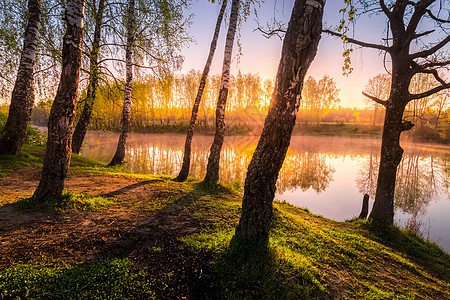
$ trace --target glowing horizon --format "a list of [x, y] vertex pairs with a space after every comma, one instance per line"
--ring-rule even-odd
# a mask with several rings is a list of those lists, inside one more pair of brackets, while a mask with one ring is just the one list
[[[386, 73], [383, 64], [383, 58], [376, 50], [368, 49], [355, 49], [352, 56], [352, 62], [353, 72], [347, 77], [342, 74], [343, 59], [342, 55], [343, 49], [341, 39], [323, 34], [316, 57], [307, 74], [319, 80], [324, 74], [332, 77], [341, 91], [339, 96], [341, 100], [340, 105], [347, 107], [365, 108], [366, 104], [362, 92], [369, 79], [380, 73]], [[230, 73], [236, 75], [239, 70], [243, 73], [258, 73], [262, 79], [275, 79], [281, 51], [282, 41], [276, 37], [269, 39], [264, 38], [259, 32], [253, 30], [258, 26], [252, 15], [242, 26], [241, 33], [242, 54], [239, 59], [239, 64], [236, 60], [237, 45], [233, 48], [234, 58]], [[217, 15], [220, 8], [217, 4], [193, 2], [191, 10], [194, 14], [193, 21], [190, 31], [198, 43], [183, 49], [182, 53], [186, 58], [181, 72], [186, 72], [191, 69], [203, 69], [209, 48]], [[364, 20], [358, 20], [355, 31], [355, 37], [361, 32], [371, 42], [380, 42], [375, 37], [381, 37], [384, 30], [383, 16], [370, 18], [371, 22]], [[344, 4], [339, 1], [328, 1], [325, 7], [324, 27], [331, 27], [338, 24], [341, 17], [339, 10]], [[220, 37], [210, 74], [220, 73], [223, 56], [224, 39], [226, 32], [226, 27], [222, 26]], [[273, 15], [274, 3], [262, 3], [258, 11], [260, 22], [264, 25]], [[284, 6], [276, 16], [286, 22], [289, 18], [293, 3], [285, 1]]]

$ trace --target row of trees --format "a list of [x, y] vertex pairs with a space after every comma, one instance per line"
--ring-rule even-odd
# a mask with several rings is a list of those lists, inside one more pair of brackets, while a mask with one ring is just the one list
[[[199, 71], [192, 70], [186, 74], [163, 76], [165, 77], [149, 76], [142, 80], [136, 80], [133, 84], [133, 111], [132, 116], [133, 128], [137, 130], [151, 126], [185, 125], [189, 122], [195, 96], [198, 89], [201, 75]], [[251, 126], [262, 122], [267, 111], [274, 85], [273, 81], [268, 79], [263, 81], [258, 74], [243, 74], [239, 73], [235, 76], [230, 74], [228, 99], [226, 104], [227, 122], [247, 124]], [[308, 95], [304, 94], [300, 112], [301, 118], [307, 122], [319, 122], [325, 118], [329, 110], [337, 108], [336, 103], [338, 103], [337, 95], [338, 91], [332, 78], [325, 76], [318, 81], [325, 86], [319, 86], [315, 78], [309, 77], [307, 82], [312, 86]], [[95, 107], [92, 111], [92, 124], [98, 129], [118, 130], [119, 126], [118, 117], [122, 109], [122, 85], [115, 83], [109, 85], [101, 85], [97, 87]], [[209, 77], [204, 83], [202, 99], [198, 107], [198, 121], [205, 125], [214, 123], [215, 114], [214, 109], [220, 86], [220, 76], [216, 74]], [[43, 110], [35, 113], [45, 118], [45, 110], [52, 102], [37, 105], [36, 110]], [[81, 119], [83, 116], [84, 106], [90, 105], [83, 100], [77, 108]], [[38, 124], [42, 124], [46, 121], [41, 118], [40, 120], [34, 119]], [[329, 86], [333, 87], [331, 99], [329, 93]], [[82, 96], [82, 98], [89, 92], [89, 88]], [[107, 125], [102, 128], [101, 123]], [[352, 118], [348, 117], [349, 123]]]
[[[175, 127], [181, 130], [187, 127], [195, 96], [201, 75], [199, 71], [192, 70], [185, 74], [173, 75], [165, 77], [150, 76], [133, 81], [133, 102], [130, 128], [134, 131], [142, 132], [155, 131], [162, 127]], [[326, 75], [318, 81], [311, 76], [306, 79], [296, 122], [298, 126], [320, 125], [322, 123], [353, 123], [377, 126], [382, 124], [384, 117], [384, 108], [369, 99], [365, 109], [347, 108], [338, 105], [337, 88], [332, 88], [327, 97], [327, 86], [335, 86], [333, 79]], [[274, 84], [272, 80], [262, 80], [258, 74], [242, 74], [238, 72], [237, 76], [230, 75], [229, 95], [226, 109], [228, 113], [225, 118], [227, 126], [250, 130], [263, 125]], [[443, 138], [450, 138], [449, 120], [450, 116], [450, 94], [444, 91], [409, 104], [405, 110], [405, 118], [411, 121], [420, 127], [430, 127]], [[121, 127], [122, 100], [123, 86], [114, 82], [109, 85], [104, 84], [97, 86], [95, 106], [91, 113], [90, 129], [119, 131]], [[203, 89], [203, 96], [198, 108], [197, 125], [212, 128], [215, 121], [214, 105], [219, 90], [220, 78], [218, 74], [209, 76]], [[380, 74], [369, 80], [365, 91], [382, 98], [389, 93], [390, 78], [388, 74]], [[41, 126], [46, 126], [52, 101], [42, 101], [35, 106], [32, 116], [32, 123]], [[430, 85], [432, 81], [431, 76], [415, 76], [411, 88], [415, 90], [423, 90], [417, 81]], [[85, 101], [81, 101], [77, 107], [77, 118], [83, 117]], [[317, 83], [330, 83], [322, 89]], [[81, 98], [84, 99], [89, 90], [82, 92]]]

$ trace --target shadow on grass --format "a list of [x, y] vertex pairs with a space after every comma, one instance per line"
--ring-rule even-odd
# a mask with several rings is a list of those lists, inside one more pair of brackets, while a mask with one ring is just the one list
[[444, 251], [437, 245], [427, 241], [408, 230], [402, 230], [394, 226], [377, 226], [371, 222], [366, 224], [375, 240], [408, 256], [408, 258], [415, 262], [426, 270], [431, 274], [450, 283], [450, 255]]
[[114, 197], [140, 187], [151, 183], [159, 180], [147, 180], [145, 181], [144, 181], [129, 185], [120, 189], [107, 193], [100, 195], [103, 197]]
[[83, 210], [89, 209], [92, 210], [101, 210], [101, 209], [112, 205], [115, 203], [114, 199], [101, 196], [93, 196], [65, 191], [60, 197], [57, 197], [44, 201], [33, 196], [26, 198], [21, 198], [13, 204], [16, 209], [23, 210], [49, 212], [63, 212], [68, 209]]
[[212, 269], [213, 254], [207, 251], [193, 252], [182, 246], [179, 238], [193, 234], [201, 231], [203, 225], [186, 210], [201, 197], [208, 195], [210, 191], [217, 193], [224, 193], [229, 191], [220, 186], [207, 187], [197, 183], [190, 192], [176, 199], [166, 202], [164, 207], [153, 211], [137, 221], [137, 225], [130, 227], [120, 226], [114, 230], [114, 236], [119, 238], [113, 238], [106, 245], [99, 247], [99, 251], [95, 255], [95, 260], [107, 260], [115, 258], [123, 258], [130, 259], [140, 266], [146, 266], [148, 275], [154, 279], [154, 290], [157, 299], [180, 299], [184, 297], [191, 299], [217, 298], [212, 295], [217, 294], [214, 283], [214, 277], [210, 276]]
[[230, 188], [226, 187], [219, 183], [201, 182], [194, 185], [194, 189], [185, 195], [184, 195], [175, 201], [174, 204], [177, 205], [187, 206], [191, 204], [200, 198], [207, 195], [214, 196], [227, 195], [231, 195], [235, 192]]
[[269, 246], [268, 241], [257, 244], [247, 243], [240, 241], [233, 237], [228, 248], [221, 252], [214, 266], [217, 278], [220, 284], [218, 298], [237, 299], [329, 299], [330, 297], [320, 284], [307, 274], [301, 274], [283, 266], [274, 249]]

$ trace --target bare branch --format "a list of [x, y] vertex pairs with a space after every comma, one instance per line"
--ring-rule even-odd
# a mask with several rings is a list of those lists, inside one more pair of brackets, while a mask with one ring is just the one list
[[428, 62], [423, 64], [419, 64], [417, 65], [424, 69], [435, 67], [444, 67], [448, 65], [450, 65], [450, 60], [446, 60], [448, 61], [444, 61]]
[[33, 74], [33, 76], [39, 73], [42, 73], [54, 68], [58, 65], [56, 64], [51, 64], [49, 67], [35, 71]]
[[436, 30], [431, 30], [427, 31], [413, 35], [411, 38], [411, 40], [413, 40], [424, 36], [430, 34], [434, 32]]
[[[350, 38], [346, 37], [347, 41], [350, 43], [352, 43], [360, 46], [365, 47], [376, 49], [388, 52], [390, 52], [391, 48], [382, 45], [369, 43], [364, 42]], [[327, 29], [325, 29], [321, 31], [330, 35], [340, 37], [342, 38], [342, 34], [337, 32], [332, 31]]]
[[368, 94], [363, 91], [362, 94], [372, 100], [379, 104], [383, 105], [385, 108], [387, 105], [387, 101], [383, 100], [380, 99], [374, 96]]
[[423, 70], [419, 73], [432, 74], [437, 81], [443, 85], [445, 85], [447, 84], [439, 75], [436, 69], [430, 69], [426, 70]]
[[117, 61], [115, 62], [125, 63], [125, 60], [124, 59], [112, 58], [105, 58], [101, 60], [98, 63], [99, 65], [105, 63], [103, 62], [112, 61]]
[[379, 3], [380, 1], [380, 5], [382, 10], [390, 20], [391, 12], [387, 7], [384, 1], [385, 0], [380, 0]]
[[264, 37], [268, 39], [272, 37], [272, 36], [276, 36], [281, 40], [283, 39], [284, 35], [286, 32], [286, 26], [287, 25], [282, 22], [277, 21], [273, 18], [271, 23], [267, 22], [265, 27], [260, 26], [258, 19], [257, 22], [257, 28], [252, 31], [256, 32], [254, 31], [260, 31], [263, 35]]
[[417, 27], [425, 13], [426, 13], [427, 7], [431, 5], [435, 0], [421, 0], [416, 3], [412, 4], [410, 4], [414, 7], [414, 11], [408, 24], [406, 31], [411, 35], [416, 31]]
[[448, 20], [440, 19], [435, 16], [434, 15], [430, 10], [427, 10], [428, 15], [434, 20], [438, 22], [445, 23], [450, 23], [450, 20]]
[[422, 93], [418, 94], [410, 94], [407, 99], [409, 103], [409, 101], [424, 98], [430, 96], [442, 90], [450, 88], [450, 83], [446, 83], [448, 84], [438, 86], [432, 89]]
[[283, 38], [283, 36], [286, 32], [286, 30], [282, 29], [276, 29], [268, 31], [265, 30], [260, 27], [257, 28], [253, 30], [253, 32], [258, 31], [260, 31], [263, 35], [264, 37], [268, 39], [272, 37], [273, 36], [277, 36], [281, 41]]
[[410, 58], [413, 59], [421, 57], [426, 57], [433, 54], [437, 51], [442, 48], [448, 43], [450, 42], [450, 35], [448, 36], [440, 42], [434, 46], [426, 50], [421, 51], [410, 55]]

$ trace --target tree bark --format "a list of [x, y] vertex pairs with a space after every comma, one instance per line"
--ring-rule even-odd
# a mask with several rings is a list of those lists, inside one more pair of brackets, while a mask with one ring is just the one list
[[71, 146], [72, 128], [75, 115], [76, 101], [78, 90], [78, 83], [81, 64], [82, 44], [84, 9], [85, 0], [68, 0], [65, 16], [67, 26], [66, 32], [63, 40], [63, 47], [62, 54], [63, 62], [60, 82], [58, 88], [50, 113], [48, 128], [48, 140], [47, 145], [40, 182], [33, 196], [36, 200], [44, 201], [61, 196], [71, 157]]
[[404, 77], [410, 76], [409, 68], [405, 65], [396, 67], [397, 71], [393, 74], [392, 90], [390, 98], [386, 107], [385, 119], [383, 129], [380, 162], [377, 185], [375, 200], [372, 211], [369, 217], [375, 222], [384, 225], [392, 225], [394, 220], [394, 198], [397, 169], [402, 157], [403, 151], [400, 145], [400, 137], [402, 132], [411, 128], [404, 127], [409, 123], [403, 123], [402, 118], [406, 105], [405, 96], [408, 92], [408, 86], [404, 84], [410, 80]]
[[363, 201], [363, 203], [361, 211], [359, 216], [357, 217], [361, 219], [366, 219], [368, 214], [369, 196], [368, 194], [364, 194]]
[[122, 115], [122, 126], [121, 133], [119, 137], [117, 148], [114, 156], [109, 164], [111, 166], [122, 164], [125, 157], [126, 140], [128, 135], [130, 125], [131, 109], [132, 88], [133, 72], [133, 57], [135, 33], [135, 0], [128, 0], [127, 25], [127, 34], [126, 57], [126, 81], [124, 95], [124, 101]]
[[32, 92], [33, 75], [39, 36], [41, 17], [40, 0], [28, 0], [28, 17], [27, 26], [25, 32], [24, 43], [17, 76], [12, 95], [8, 118], [0, 138], [0, 155], [15, 155], [19, 153], [25, 140], [27, 128], [31, 119], [31, 113], [34, 103], [34, 98]]
[[273, 210], [273, 201], [276, 189], [276, 181], [288, 149], [300, 102], [304, 78], [309, 67], [316, 54], [322, 30], [322, 19], [325, 0], [296, 0], [294, 6], [283, 43], [282, 54], [278, 69], [275, 88], [265, 122], [263, 131], [248, 168], [245, 184], [241, 218], [236, 229], [235, 237], [238, 241], [246, 243], [259, 243], [267, 240], [271, 225]]
[[199, 107], [208, 75], [209, 73], [211, 64], [213, 59], [217, 44], [217, 42], [223, 17], [227, 4], [227, 0], [223, 0], [221, 8], [217, 20], [213, 38], [211, 42], [209, 54], [203, 71], [198, 90], [193, 106], [185, 143], [184, 153], [182, 167], [178, 176], [174, 179], [180, 182], [186, 180], [189, 174], [190, 164], [191, 150], [191, 146], [198, 114]]
[[[393, 224], [394, 210], [394, 201], [396, 174], [403, 152], [399, 142], [402, 131], [410, 130], [414, 126], [411, 122], [402, 120], [405, 108], [409, 102], [430, 96], [442, 90], [450, 88], [450, 83], [441, 78], [438, 69], [447, 67], [450, 63], [444, 47], [450, 43], [450, 37], [441, 26], [447, 20], [442, 20], [434, 16], [432, 11], [433, 5], [438, 0], [427, 0], [409, 1], [401, 0], [391, 1], [389, 8], [383, 0], [378, 1], [365, 1], [363, 10], [368, 11], [381, 10], [388, 19], [390, 37], [388, 39], [390, 45], [384, 45], [368, 43], [350, 38], [346, 41], [361, 46], [384, 51], [390, 55], [392, 60], [392, 77], [390, 94], [387, 101], [369, 96], [368, 97], [386, 107], [382, 141], [380, 162], [376, 194], [373, 208], [369, 217], [378, 225], [384, 226]], [[411, 94], [408, 89], [415, 74], [432, 74], [436, 81], [437, 85], [427, 91], [416, 94]], [[443, 35], [443, 40], [431, 44], [428, 40], [420, 39], [440, 28]], [[415, 52], [411, 51], [411, 42], [416, 44], [431, 45], [422, 50]], [[425, 16], [430, 17], [433, 23], [434, 30], [428, 31], [422, 31], [431, 24], [424, 24]], [[324, 30], [331, 35], [342, 37], [340, 33]], [[422, 30], [418, 30], [419, 25], [423, 26]]]
[[216, 183], [219, 179], [219, 172], [220, 154], [223, 144], [225, 128], [225, 110], [227, 99], [229, 86], [230, 72], [230, 67], [233, 47], [239, 11], [240, 0], [233, 0], [231, 8], [229, 27], [228, 29], [225, 47], [223, 65], [221, 83], [216, 109], [216, 129], [214, 139], [210, 149], [210, 153], [207, 166], [207, 172], [203, 182], [209, 182]]
[[78, 154], [79, 154], [86, 133], [89, 126], [95, 100], [99, 77], [98, 63], [100, 46], [101, 32], [103, 21], [103, 15], [105, 7], [105, 0], [99, 0], [99, 2], [95, 18], [95, 23], [94, 36], [92, 44], [92, 48], [90, 54], [90, 65], [89, 84], [87, 90], [87, 94], [82, 112], [74, 131], [72, 142], [72, 152]]
[[409, 122], [403, 122], [403, 116], [405, 108], [409, 101], [409, 88], [410, 82], [415, 73], [411, 67], [412, 63], [411, 59], [409, 55], [410, 49], [409, 35], [415, 32], [409, 33], [404, 30], [404, 16], [406, 3], [402, 3], [394, 7], [390, 20], [393, 37], [393, 45], [390, 51], [392, 62], [392, 77], [390, 94], [386, 104], [385, 118], [384, 123], [377, 185], [375, 199], [372, 210], [369, 217], [375, 224], [383, 226], [388, 225], [392, 225], [394, 221], [394, 202], [395, 186], [397, 174], [397, 169], [402, 157], [403, 151], [400, 145], [400, 136], [403, 131], [411, 129], [413, 125]]

